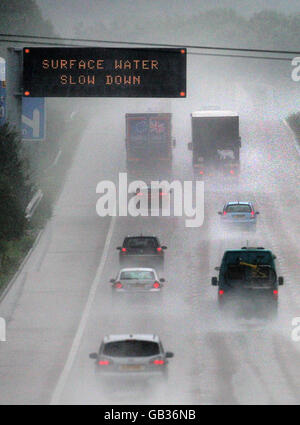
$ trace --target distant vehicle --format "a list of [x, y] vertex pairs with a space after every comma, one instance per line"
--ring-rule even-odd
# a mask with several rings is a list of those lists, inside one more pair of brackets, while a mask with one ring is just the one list
[[138, 264], [143, 266], [157, 264], [162, 265], [164, 261], [164, 251], [168, 247], [160, 245], [159, 239], [155, 236], [145, 236], [141, 235], [139, 236], [127, 236], [124, 240], [122, 246], [116, 248], [120, 251], [119, 256], [120, 264], [128, 264], [131, 266]]
[[276, 257], [271, 251], [260, 247], [244, 247], [238, 250], [229, 250], [225, 251], [220, 267], [214, 268], [219, 271], [219, 277], [212, 277], [212, 285], [218, 286], [218, 300], [221, 307], [226, 302], [233, 299], [237, 296], [256, 300], [261, 299], [273, 307], [277, 307], [278, 297], [278, 286], [284, 283], [283, 277], [277, 277], [276, 269], [274, 261]]
[[152, 268], [122, 268], [119, 272], [116, 278], [109, 281], [113, 284], [112, 288], [115, 293], [132, 293], [143, 292], [159, 293], [163, 286], [164, 278], [159, 279], [156, 270]]
[[241, 145], [241, 138], [239, 134], [239, 117], [236, 112], [215, 110], [202, 110], [191, 113], [192, 129], [192, 142], [188, 144], [188, 148], [192, 150], [193, 158], [193, 165], [195, 173], [204, 177], [209, 174], [220, 171], [229, 176], [239, 174], [240, 149]]
[[168, 359], [174, 356], [174, 353], [164, 351], [162, 343], [157, 335], [149, 334], [125, 334], [123, 335], [113, 335], [105, 336], [100, 346], [98, 353], [92, 353], [88, 356], [95, 361], [96, 369], [102, 376], [112, 380], [119, 379], [123, 376], [137, 378], [147, 378], [163, 380], [167, 379], [167, 375]]
[[238, 201], [234, 202], [228, 202], [224, 205], [223, 210], [217, 213], [221, 216], [221, 220], [223, 224], [243, 225], [250, 225], [253, 230], [256, 228], [257, 216], [260, 213], [257, 211], [255, 211], [252, 202], [243, 202]]
[[170, 196], [171, 190], [169, 190], [165, 188], [157, 188], [149, 186], [146, 186], [148, 187], [142, 190], [138, 189], [137, 190], [135, 194], [135, 195], [141, 198], [144, 197], [147, 199], [147, 209], [153, 211], [154, 211], [156, 207], [160, 212], [163, 208], [163, 199], [166, 198], [166, 204], [168, 207], [170, 200]]
[[159, 179], [170, 176], [172, 168], [172, 150], [176, 143], [172, 136], [172, 126], [171, 122], [172, 118], [172, 113], [129, 113], [125, 115], [126, 125], [126, 138], [127, 170], [129, 175], [145, 177], [153, 178], [155, 177]]

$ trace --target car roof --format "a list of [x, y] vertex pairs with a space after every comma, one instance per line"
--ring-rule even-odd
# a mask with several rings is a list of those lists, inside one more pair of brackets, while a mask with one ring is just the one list
[[157, 236], [153, 235], [129, 235], [125, 237], [124, 240], [126, 239], [135, 238], [156, 238], [157, 240]]
[[120, 269], [119, 273], [127, 271], [150, 271], [155, 272], [155, 269], [153, 268], [144, 268], [138, 267], [134, 267], [132, 268], [124, 268]]
[[243, 252], [247, 251], [260, 252], [264, 251], [265, 252], [270, 252], [272, 255], [272, 251], [268, 249], [266, 249], [262, 247], [243, 247], [239, 249], [230, 249], [225, 251], [225, 253], [230, 252]]
[[248, 205], [252, 206], [252, 202], [246, 201], [232, 201], [228, 202], [224, 205], [234, 205], [239, 204], [244, 205]]
[[117, 341], [123, 341], [132, 339], [133, 340], [150, 341], [159, 343], [159, 341], [160, 341], [158, 336], [154, 334], [114, 334], [112, 335], [106, 335], [103, 340], [104, 343], [112, 342]]

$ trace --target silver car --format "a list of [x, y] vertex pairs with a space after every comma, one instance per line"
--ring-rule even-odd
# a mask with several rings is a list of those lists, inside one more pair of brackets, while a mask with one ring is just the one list
[[103, 376], [114, 379], [120, 377], [130, 377], [135, 378], [139, 377], [144, 378], [167, 378], [167, 372], [168, 358], [174, 357], [173, 353], [164, 351], [163, 346], [158, 336], [154, 334], [122, 334], [120, 335], [113, 335], [105, 336], [100, 346], [98, 353], [91, 353], [89, 357], [95, 360], [96, 370]]
[[152, 268], [122, 268], [119, 272], [116, 278], [110, 280], [114, 293], [120, 293], [153, 292], [160, 292], [163, 286], [164, 278], [159, 279], [156, 270]]
[[228, 224], [239, 225], [237, 224], [243, 225], [250, 226], [250, 228], [255, 229], [256, 224], [257, 220], [257, 215], [260, 213], [254, 209], [252, 202], [245, 202], [237, 201], [235, 202], [229, 202], [224, 205], [223, 211], [218, 213], [221, 217], [221, 222]]

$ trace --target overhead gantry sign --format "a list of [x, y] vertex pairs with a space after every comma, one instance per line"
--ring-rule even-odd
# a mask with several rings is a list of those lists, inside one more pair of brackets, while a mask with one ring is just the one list
[[186, 49], [154, 49], [140, 48], [136, 49], [87, 47], [73, 48], [48, 48], [41, 47], [37, 48], [23, 48], [23, 95], [29, 97], [147, 97], [182, 98], [186, 97]]

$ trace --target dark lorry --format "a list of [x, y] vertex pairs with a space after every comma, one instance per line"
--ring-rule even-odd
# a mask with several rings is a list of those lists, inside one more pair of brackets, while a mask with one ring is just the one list
[[193, 160], [193, 165], [194, 169], [197, 174], [207, 174], [213, 170], [220, 170], [230, 174], [235, 174], [239, 172], [239, 167], [241, 140], [239, 133], [239, 117], [237, 113], [231, 111], [209, 110], [203, 111], [196, 111], [191, 114], [192, 132], [192, 142], [187, 146], [192, 150]]
[[152, 178], [169, 177], [172, 169], [172, 149], [176, 142], [172, 138], [171, 113], [129, 113], [125, 115], [126, 123], [126, 139], [127, 167], [128, 173], [136, 177], [144, 177], [145, 174]]

